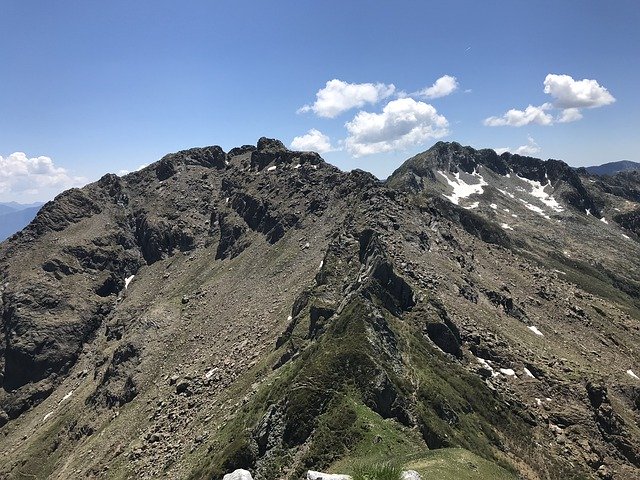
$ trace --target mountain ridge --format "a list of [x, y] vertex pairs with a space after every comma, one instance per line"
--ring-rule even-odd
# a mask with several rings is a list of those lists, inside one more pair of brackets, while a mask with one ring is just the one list
[[621, 160], [623, 161], [608, 162], [600, 165], [584, 167], [586, 171], [592, 174], [601, 175], [613, 175], [617, 173], [628, 171], [640, 170], [640, 163], [627, 160]]
[[[523, 478], [631, 478], [640, 458], [638, 408], [640, 388], [631, 374], [640, 370], [635, 352], [639, 343], [640, 250], [635, 223], [634, 176], [592, 181], [561, 162], [532, 159], [441, 143], [409, 160], [384, 183], [364, 171], [342, 172], [311, 152], [291, 152], [278, 141], [264, 138], [226, 153], [216, 146], [180, 151], [123, 178], [111, 174], [84, 188], [69, 190], [44, 206], [30, 226], [0, 245], [2, 275], [1, 427], [5, 436], [0, 472], [11, 479], [25, 473], [56, 478], [82, 473], [95, 477], [216, 478], [236, 468], [249, 468], [257, 478], [298, 478], [306, 468], [335, 468], [342, 461], [383, 458], [390, 453], [408, 461], [428, 455], [429, 450], [462, 447]], [[32, 451], [51, 453], [44, 462], [35, 460]]]

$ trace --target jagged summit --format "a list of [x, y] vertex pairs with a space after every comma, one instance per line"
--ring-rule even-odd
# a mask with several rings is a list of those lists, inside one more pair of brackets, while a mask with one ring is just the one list
[[423, 470], [434, 451], [470, 475], [479, 475], [465, 460], [472, 458], [490, 478], [632, 478], [640, 464], [639, 424], [640, 262], [638, 181], [633, 175], [599, 178], [566, 169], [566, 164], [441, 143], [407, 161], [386, 183], [363, 171], [342, 172], [312, 152], [290, 152], [280, 141], [261, 138], [255, 147], [246, 145], [227, 152], [216, 146], [174, 152], [140, 171], [121, 177], [110, 174], [83, 188], [68, 190], [46, 205], [27, 228], [0, 245], [1, 304], [0, 353], [0, 477], [70, 478], [217, 478], [237, 468], [249, 469], [257, 480], [298, 479], [304, 471], [347, 467], [354, 462], [395, 458], [408, 468]]
[[476, 150], [468, 146], [463, 146], [455, 142], [438, 142], [430, 149], [409, 159], [388, 178], [387, 183], [394, 188], [417, 191], [424, 188], [423, 177], [433, 181], [437, 180], [435, 172], [443, 171], [455, 174], [459, 171], [471, 174], [481, 166], [500, 176], [513, 175], [543, 184], [551, 183], [551, 185], [566, 184], [571, 188], [564, 194], [566, 202], [578, 209], [584, 211], [588, 209], [598, 217], [601, 206], [584, 187], [577, 174], [567, 163], [557, 160], [545, 160], [506, 152], [500, 155], [491, 149]]

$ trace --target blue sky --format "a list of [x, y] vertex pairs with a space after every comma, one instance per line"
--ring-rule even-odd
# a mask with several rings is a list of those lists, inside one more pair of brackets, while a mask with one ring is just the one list
[[639, 160], [640, 8], [636, 0], [608, 2], [585, 0], [555, 1], [451, 1], [447, 2], [305, 1], [86, 1], [47, 2], [3, 0], [0, 9], [3, 37], [0, 47], [0, 201], [46, 200], [64, 188], [155, 161], [166, 153], [189, 147], [218, 144], [226, 150], [264, 136], [280, 138], [286, 144], [320, 146], [324, 158], [345, 170], [361, 168], [384, 178], [409, 157], [440, 140], [453, 140], [476, 147], [507, 148], [545, 158], [558, 158], [577, 166], [624, 159]]

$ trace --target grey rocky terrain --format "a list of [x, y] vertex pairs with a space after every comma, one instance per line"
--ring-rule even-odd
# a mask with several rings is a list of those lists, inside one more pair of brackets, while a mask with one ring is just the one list
[[254, 479], [301, 478], [308, 469], [346, 472], [352, 462], [394, 459], [419, 472], [432, 453], [473, 455], [474, 469], [491, 468], [493, 478], [555, 479], [567, 478], [640, 479], [640, 177], [636, 171], [601, 177], [554, 160], [547, 161], [442, 142], [408, 160], [384, 183], [364, 171], [342, 172], [311, 152], [292, 152], [277, 140], [261, 138], [256, 145], [224, 151], [219, 147], [196, 148], [171, 154], [140, 171], [121, 177], [111, 174], [81, 189], [71, 189], [45, 205], [27, 228], [0, 245], [2, 327], [0, 331], [0, 478], [218, 478], [240, 467], [251, 471]]

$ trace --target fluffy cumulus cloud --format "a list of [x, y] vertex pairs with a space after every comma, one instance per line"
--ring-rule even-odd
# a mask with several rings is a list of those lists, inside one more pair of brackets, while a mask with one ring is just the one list
[[545, 125], [551, 125], [553, 122], [553, 116], [546, 112], [552, 108], [552, 104], [546, 103], [540, 106], [534, 106], [530, 105], [524, 110], [512, 109], [508, 111], [500, 117], [490, 117], [484, 120], [484, 124], [488, 126], [514, 126], [518, 127], [532, 124]]
[[[538, 107], [530, 105], [524, 110], [511, 109], [501, 117], [490, 117], [484, 120], [484, 124], [488, 126], [514, 126], [518, 127], [532, 124], [549, 125], [556, 123], [568, 123], [583, 119], [582, 108], [595, 108], [608, 105], [616, 101], [606, 88], [600, 85], [596, 80], [590, 79], [575, 80], [569, 75], [548, 74], [544, 81], [544, 93], [549, 94], [554, 100], [550, 103], [546, 103]], [[555, 116], [547, 111], [554, 110], [558, 112]]]
[[590, 79], [574, 80], [570, 75], [564, 75], [550, 74], [546, 76], [544, 83], [544, 92], [550, 95], [554, 98], [554, 105], [560, 108], [566, 109], [579, 108], [594, 108], [604, 106], [615, 102], [615, 98], [602, 86], [596, 80]]
[[527, 144], [517, 147], [513, 149], [508, 147], [498, 148], [495, 149], [496, 153], [501, 154], [505, 152], [509, 152], [520, 155], [527, 156], [533, 156], [539, 154], [541, 151], [541, 149], [535, 140], [529, 135]]
[[446, 118], [438, 113], [433, 106], [410, 98], [401, 98], [389, 102], [383, 109], [381, 113], [360, 112], [350, 121], [345, 124], [348, 134], [345, 144], [346, 148], [353, 156], [358, 157], [378, 153], [404, 149], [412, 146], [421, 144], [430, 139], [443, 137], [448, 134], [448, 122]]
[[328, 152], [333, 150], [329, 137], [316, 129], [311, 129], [305, 134], [300, 136], [296, 136], [290, 144], [290, 148], [294, 150], [309, 151], [314, 151], [320, 153]]
[[569, 108], [562, 110], [556, 119], [558, 123], [568, 123], [573, 122], [579, 120], [583, 118], [582, 114], [578, 108]]
[[9, 194], [37, 195], [43, 190], [60, 190], [81, 185], [86, 179], [71, 176], [66, 169], [56, 166], [51, 158], [44, 156], [29, 158], [24, 152], [15, 152], [6, 157], [0, 156], [0, 193]]
[[445, 75], [435, 81], [435, 83], [431, 86], [419, 91], [416, 95], [425, 98], [432, 99], [446, 96], [457, 90], [459, 85], [455, 76]]
[[330, 118], [334, 118], [340, 114], [354, 108], [360, 108], [368, 104], [375, 104], [384, 99], [392, 95], [395, 91], [395, 87], [393, 84], [373, 83], [348, 83], [338, 79], [334, 79], [327, 82], [324, 88], [320, 89], [316, 94], [316, 101], [311, 105], [305, 105], [298, 110], [298, 114], [311, 111], [320, 117]]

